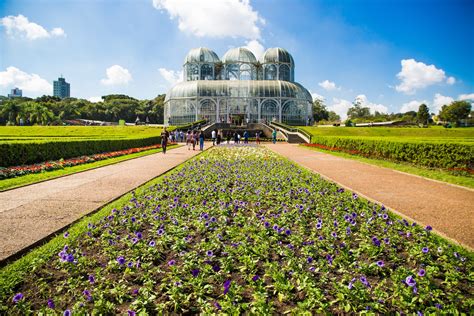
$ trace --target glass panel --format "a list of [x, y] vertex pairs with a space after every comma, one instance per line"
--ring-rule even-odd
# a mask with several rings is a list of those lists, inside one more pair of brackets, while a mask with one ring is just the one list
[[208, 120], [210, 122], [215, 122], [216, 120], [216, 105], [213, 100], [202, 100], [200, 103], [200, 114], [199, 118]]
[[285, 64], [281, 64], [279, 67], [279, 79], [282, 80], [286, 81], [290, 81], [290, 70], [289, 66]]
[[188, 64], [187, 67], [187, 81], [190, 81], [199, 80], [199, 65], [195, 64]]
[[277, 78], [277, 70], [275, 65], [273, 64], [268, 64], [270, 65], [265, 65], [264, 72], [264, 76], [265, 80], [276, 80]]
[[278, 109], [278, 105], [276, 101], [274, 100], [266, 100], [262, 103], [261, 108], [261, 119], [268, 122], [274, 121], [278, 121], [278, 115], [279, 117]]
[[213, 68], [212, 66], [208, 64], [205, 64], [201, 66], [201, 80], [212, 80], [214, 79], [213, 74]]
[[237, 64], [231, 64], [226, 66], [226, 79], [229, 80], [238, 80], [239, 78], [239, 65]]

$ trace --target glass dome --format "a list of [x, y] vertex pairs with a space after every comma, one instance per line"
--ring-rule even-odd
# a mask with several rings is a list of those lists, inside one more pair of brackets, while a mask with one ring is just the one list
[[257, 61], [254, 55], [251, 51], [246, 48], [242, 47], [238, 47], [240, 48], [234, 48], [227, 51], [223, 58], [223, 62], [227, 64], [232, 63], [256, 63]]
[[187, 63], [217, 63], [221, 61], [215, 52], [205, 47], [198, 47], [200, 48], [195, 48], [190, 50], [186, 57], [184, 61], [185, 65]]
[[262, 64], [271, 63], [286, 63], [294, 65], [294, 61], [293, 58], [290, 53], [286, 50], [282, 48], [270, 48], [266, 50], [260, 59], [260, 63]]

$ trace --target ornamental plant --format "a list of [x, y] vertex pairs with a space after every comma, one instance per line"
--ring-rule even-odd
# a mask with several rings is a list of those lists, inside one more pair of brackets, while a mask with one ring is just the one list
[[451, 244], [434, 234], [430, 226], [422, 227], [392, 214], [384, 206], [371, 203], [261, 147], [243, 146], [219, 146], [208, 151], [171, 172], [156, 183], [133, 193], [130, 200], [96, 222], [91, 222], [83, 235], [76, 239], [64, 235], [64, 248], [46, 263], [33, 267], [20, 284], [11, 287], [6, 295], [1, 298], [1, 311], [14, 315], [31, 313], [114, 314], [200, 313], [255, 314], [309, 313], [318, 314], [364, 313], [387, 314], [415, 313], [440, 314], [468, 313], [474, 309], [472, 253]]

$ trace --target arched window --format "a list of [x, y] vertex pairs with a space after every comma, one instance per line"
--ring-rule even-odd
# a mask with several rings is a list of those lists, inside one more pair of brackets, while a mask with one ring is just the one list
[[279, 113], [278, 106], [277, 102], [274, 100], [265, 100], [261, 105], [261, 119], [270, 122], [274, 120], [278, 121], [279, 117]]
[[270, 64], [265, 66], [264, 75], [264, 79], [267, 80], [276, 80], [277, 78], [277, 69], [275, 65], [274, 64]]
[[226, 66], [226, 79], [229, 80], [239, 80], [239, 65], [237, 64], [230, 64]]
[[291, 81], [290, 73], [290, 69], [288, 65], [284, 64], [281, 64], [279, 68], [279, 80], [290, 81]]
[[209, 121], [210, 122], [215, 122], [216, 120], [216, 105], [214, 101], [207, 99], [200, 101], [200, 117]]
[[242, 64], [240, 67], [240, 80], [255, 80], [256, 78], [256, 74], [254, 68], [248, 64]]
[[190, 81], [199, 80], [199, 65], [197, 64], [188, 64], [187, 67], [187, 81]]
[[212, 80], [214, 79], [213, 74], [213, 67], [209, 64], [203, 64], [201, 67], [201, 80]]

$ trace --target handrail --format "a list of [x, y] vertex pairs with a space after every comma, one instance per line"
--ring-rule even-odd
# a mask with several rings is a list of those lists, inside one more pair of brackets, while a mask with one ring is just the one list
[[195, 127], [199, 126], [203, 127], [202, 126], [207, 123], [207, 120], [200, 120], [198, 121], [197, 121], [190, 123], [179, 126], [176, 126], [172, 129], [175, 130], [180, 130], [195, 129]]
[[312, 135], [306, 131], [302, 129], [289, 126], [285, 124], [276, 122], [271, 122], [270, 124], [281, 128], [282, 129], [286, 130], [288, 132], [298, 133], [302, 134], [308, 138], [309, 142], [310, 143], [311, 143], [312, 137]]

